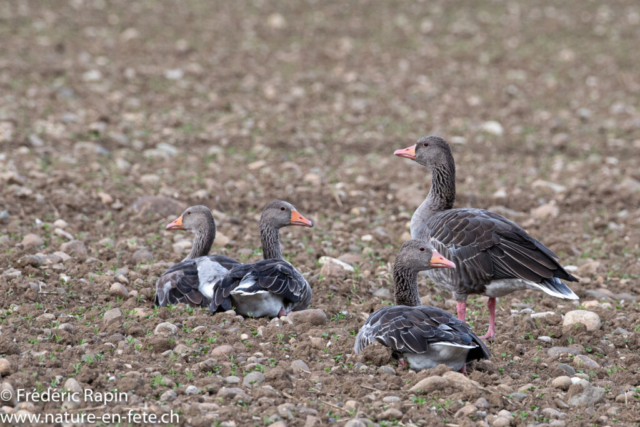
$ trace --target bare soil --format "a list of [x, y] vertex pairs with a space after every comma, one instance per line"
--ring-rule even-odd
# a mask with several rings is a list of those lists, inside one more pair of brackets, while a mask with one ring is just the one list
[[[461, 1], [410, 2], [382, 1], [328, 2], [56, 0], [45, 2], [5, 2], [0, 5], [0, 199], [0, 320], [0, 387], [33, 391], [74, 385], [97, 392], [126, 391], [126, 402], [7, 402], [0, 412], [61, 413], [179, 413], [178, 425], [276, 426], [363, 425], [637, 425], [640, 418], [640, 73], [637, 48], [640, 37], [640, 7], [637, 2]], [[499, 300], [493, 358], [469, 368], [466, 383], [455, 383], [443, 368], [417, 373], [398, 366], [385, 349], [374, 346], [358, 357], [352, 354], [354, 335], [368, 314], [392, 301], [391, 265], [407, 233], [410, 216], [429, 191], [428, 171], [392, 154], [432, 132], [451, 142], [458, 167], [458, 206], [489, 208], [519, 223], [559, 255], [581, 280], [571, 288], [582, 298], [575, 304], [530, 291]], [[204, 204], [213, 209], [220, 234], [213, 250], [246, 261], [260, 260], [257, 218], [263, 205], [276, 198], [287, 200], [317, 224], [314, 229], [284, 229], [282, 245], [291, 262], [306, 275], [314, 291], [313, 307], [327, 313], [325, 325], [262, 319], [242, 319], [230, 313], [214, 315], [184, 306], [154, 310], [155, 281], [166, 268], [183, 258], [190, 236], [163, 230], [187, 205]], [[599, 314], [602, 326], [591, 332], [583, 325], [563, 327], [563, 315], [580, 307]], [[318, 258], [346, 256], [356, 269], [343, 277], [322, 277]], [[422, 278], [420, 288], [425, 302], [455, 312], [452, 297]], [[473, 298], [467, 315], [479, 336], [486, 331], [488, 316], [484, 298]], [[451, 379], [429, 392], [409, 391], [421, 379], [441, 375]], [[153, 333], [163, 321], [178, 327], [172, 336]], [[551, 385], [561, 375], [575, 378], [568, 390]], [[251, 371], [265, 374], [254, 383], [242, 385]], [[602, 390], [593, 404], [583, 399]], [[111, 290], [119, 282], [127, 291]]]

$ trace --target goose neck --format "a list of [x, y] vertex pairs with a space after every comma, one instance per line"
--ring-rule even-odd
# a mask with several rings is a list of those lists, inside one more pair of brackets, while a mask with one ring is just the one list
[[418, 272], [400, 265], [394, 265], [394, 279], [395, 301], [396, 305], [417, 306], [422, 305], [419, 297], [417, 279]]

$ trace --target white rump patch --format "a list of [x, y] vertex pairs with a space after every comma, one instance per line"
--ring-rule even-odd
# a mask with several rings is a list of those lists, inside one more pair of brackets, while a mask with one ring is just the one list
[[199, 283], [198, 289], [204, 296], [210, 300], [213, 298], [213, 288], [228, 272], [228, 270], [218, 263], [213, 261], [207, 257], [200, 257], [195, 259], [197, 267]]

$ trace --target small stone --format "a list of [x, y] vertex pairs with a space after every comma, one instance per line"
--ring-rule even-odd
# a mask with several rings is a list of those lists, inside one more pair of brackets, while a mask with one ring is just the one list
[[178, 327], [175, 325], [169, 322], [165, 322], [158, 324], [154, 330], [154, 335], [171, 336], [175, 335], [178, 331]]
[[307, 415], [306, 421], [305, 422], [304, 427], [315, 427], [320, 425], [321, 423], [321, 419], [315, 416], [311, 415]]
[[556, 358], [560, 357], [562, 355], [574, 355], [574, 356], [582, 353], [582, 351], [578, 349], [569, 347], [553, 347], [547, 350], [547, 352], [548, 356]]
[[455, 413], [454, 418], [464, 418], [468, 417], [473, 414], [477, 411], [477, 409], [474, 405], [468, 404], [463, 407]]
[[169, 80], [179, 80], [183, 78], [184, 74], [183, 70], [179, 69], [171, 69], [165, 71], [164, 76]]
[[258, 371], [253, 371], [244, 377], [243, 382], [243, 386], [246, 387], [251, 387], [255, 388], [260, 386], [265, 380], [265, 375]]
[[100, 71], [98, 70], [89, 70], [82, 74], [82, 80], [83, 80], [87, 82], [93, 82], [98, 81], [102, 79], [102, 75]]
[[239, 377], [235, 376], [229, 376], [224, 378], [225, 383], [232, 385], [240, 384], [241, 380]]
[[297, 311], [290, 313], [287, 317], [287, 321], [294, 325], [302, 324], [307, 323], [314, 326], [320, 326], [325, 325], [328, 321], [327, 317], [323, 310], [317, 309], [306, 309], [308, 310]]
[[376, 297], [383, 299], [387, 299], [387, 300], [391, 298], [391, 294], [389, 290], [385, 288], [381, 288], [376, 291], [375, 291], [373, 295]]
[[505, 427], [510, 426], [511, 422], [511, 420], [510, 418], [502, 417], [498, 417], [493, 421], [492, 426], [497, 427]]
[[280, 29], [285, 28], [287, 24], [286, 20], [283, 15], [282, 15], [278, 13], [274, 13], [270, 15], [269, 15], [267, 19], [267, 24], [270, 28], [275, 29]]
[[258, 160], [247, 165], [247, 168], [250, 170], [255, 170], [260, 169], [266, 165], [267, 165], [267, 162], [264, 160]]
[[599, 316], [597, 313], [585, 310], [575, 310], [567, 313], [565, 315], [563, 323], [563, 327], [569, 327], [575, 324], [584, 324], [587, 328], [588, 331], [595, 331], [601, 329], [601, 321]]
[[574, 357], [574, 365], [579, 368], [583, 368], [596, 369], [600, 367], [600, 366], [596, 361], [585, 355], [578, 355]]
[[58, 329], [64, 330], [70, 333], [73, 333], [74, 331], [74, 327], [72, 324], [68, 323], [63, 323], [58, 326]]
[[490, 405], [487, 399], [481, 397], [476, 400], [475, 405], [478, 409], [485, 410], [490, 408]]
[[557, 368], [561, 370], [566, 373], [569, 377], [574, 376], [576, 373], [575, 369], [569, 365], [567, 364], [562, 363], [558, 363]]
[[352, 419], [346, 422], [345, 427], [367, 427], [368, 425], [368, 423], [361, 419], [355, 418], [357, 419]]
[[584, 277], [588, 277], [597, 275], [602, 269], [602, 265], [600, 261], [588, 259], [579, 267], [578, 274]]
[[290, 366], [294, 373], [304, 372], [306, 373], [310, 373], [310, 371], [309, 367], [304, 361], [300, 360], [294, 360], [291, 364]]
[[213, 357], [226, 357], [234, 353], [234, 348], [230, 345], [223, 345], [215, 348], [211, 351], [210, 355]]
[[440, 376], [432, 376], [423, 379], [416, 384], [412, 387], [410, 389], [411, 392], [420, 392], [426, 394], [428, 394], [434, 391], [442, 390], [450, 385], [448, 380]]
[[43, 245], [44, 244], [44, 240], [40, 237], [34, 234], [27, 234], [23, 239], [22, 241], [22, 245], [26, 248], [39, 247]]
[[0, 375], [2, 376], [6, 376], [10, 374], [12, 372], [11, 365], [10, 361], [4, 358], [0, 358]]
[[68, 378], [64, 384], [63, 388], [69, 391], [69, 392], [82, 394], [83, 393], [83, 389], [78, 382], [78, 381], [73, 378]]
[[58, 219], [53, 223], [54, 227], [62, 229], [66, 228], [68, 225], [68, 223], [62, 219]]
[[132, 259], [137, 263], [142, 263], [149, 262], [153, 260], [153, 254], [148, 250], [143, 248], [143, 249], [136, 250], [132, 256]]
[[195, 395], [200, 393], [200, 391], [197, 387], [193, 385], [190, 385], [186, 387], [185, 392], [186, 395]]
[[246, 393], [242, 389], [238, 388], [231, 388], [223, 387], [218, 391], [217, 396], [219, 398], [237, 400], [241, 400], [244, 402], [249, 403], [254, 399]]
[[537, 179], [531, 184], [533, 188], [546, 188], [550, 189], [554, 192], [556, 193], [560, 193], [566, 191], [566, 187], [565, 186], [548, 181]]
[[87, 256], [87, 250], [85, 245], [83, 241], [77, 240], [73, 240], [68, 242], [61, 244], [60, 248], [62, 252], [67, 253], [65, 254], [70, 254], [75, 257], [81, 259], [85, 259]]
[[466, 388], [471, 387], [476, 388], [481, 387], [479, 383], [473, 380], [458, 372], [448, 371], [442, 375], [442, 378], [448, 380], [451, 385], [456, 386], [462, 388]]
[[522, 392], [516, 392], [511, 394], [511, 398], [516, 401], [520, 403], [525, 399], [527, 398], [527, 394]]
[[346, 277], [348, 273], [354, 272], [354, 268], [347, 263], [335, 258], [323, 256], [318, 261], [322, 266], [320, 273], [323, 277], [328, 278], [342, 278]]
[[395, 408], [390, 408], [379, 414], [378, 419], [385, 420], [399, 420], [402, 418], [403, 414], [401, 411]]
[[230, 243], [231, 239], [223, 234], [219, 232], [217, 232], [215, 239], [215, 245], [219, 247], [225, 247]]
[[120, 309], [121, 308], [114, 308], [110, 310], [109, 310], [104, 314], [103, 318], [103, 322], [106, 326], [107, 325], [118, 322], [122, 322], [122, 313]]
[[396, 375], [396, 372], [394, 368], [390, 366], [386, 365], [379, 367], [379, 372], [389, 375]]
[[553, 203], [548, 203], [533, 209], [532, 214], [536, 219], [540, 219], [555, 218], [559, 215], [559, 208]]
[[499, 136], [504, 134], [504, 129], [502, 125], [498, 122], [496, 121], [487, 121], [481, 125], [481, 130], [485, 132], [493, 135], [497, 135]]
[[598, 403], [604, 399], [606, 392], [604, 388], [587, 385], [582, 394], [573, 396], [569, 400], [569, 404], [573, 406], [592, 406]]
[[124, 286], [120, 283], [113, 283], [111, 287], [110, 288], [109, 293], [110, 295], [118, 298], [127, 299], [129, 296], [129, 294], [125, 286]]
[[397, 396], [386, 396], [388, 397], [384, 397], [382, 401], [385, 403], [390, 404], [396, 403], [402, 400], [401, 399], [401, 398]]
[[8, 211], [4, 210], [3, 210], [1, 211], [0, 212], [0, 223], [4, 224], [8, 224], [9, 220], [9, 215]]
[[571, 385], [572, 385], [571, 378], [567, 376], [561, 376], [554, 379], [551, 384], [554, 388], [557, 388], [563, 390], [568, 390]]
[[553, 408], [544, 408], [541, 412], [546, 418], [553, 419], [563, 418], [563, 413]]
[[171, 402], [177, 399], [177, 395], [174, 390], [170, 389], [166, 391], [160, 396], [160, 400], [164, 402]]

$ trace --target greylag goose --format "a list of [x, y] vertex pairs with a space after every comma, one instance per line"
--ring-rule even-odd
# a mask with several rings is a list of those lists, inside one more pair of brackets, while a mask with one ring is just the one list
[[240, 263], [229, 257], [222, 255], [208, 255], [214, 241], [216, 233], [216, 225], [210, 210], [205, 206], [193, 206], [186, 209], [183, 214], [167, 226], [166, 230], [186, 230], [195, 234], [191, 251], [184, 260], [171, 267], [157, 280], [156, 289], [155, 305], [163, 307], [180, 303], [186, 303], [193, 306], [207, 306], [211, 298], [213, 284], [218, 281], [235, 265]]
[[[167, 226], [167, 230], [186, 230], [195, 233], [193, 245], [191, 252], [184, 260], [168, 269], [158, 280], [156, 286], [156, 306], [163, 306], [183, 302], [193, 306], [208, 307], [212, 298], [214, 286], [235, 266], [242, 265], [238, 261], [223, 255], [208, 255], [215, 238], [216, 229], [215, 222], [210, 210], [204, 206], [194, 206], [189, 208], [178, 218]], [[306, 226], [311, 227], [313, 223], [300, 215], [290, 204], [280, 201], [275, 201], [268, 204], [263, 210], [260, 221], [263, 254], [264, 258], [280, 255], [279, 228], [290, 225]], [[290, 218], [285, 221], [282, 217]]]
[[471, 294], [481, 294], [489, 297], [488, 306], [490, 318], [488, 332], [482, 338], [491, 340], [495, 339], [495, 315], [496, 299], [516, 291], [531, 289], [542, 291], [554, 297], [566, 299], [578, 299], [577, 295], [560, 280], [576, 282], [576, 278], [567, 272], [560, 263], [558, 256], [516, 224], [500, 215], [483, 209], [463, 208], [453, 209], [456, 191], [455, 182], [455, 162], [447, 141], [435, 136], [429, 136], [420, 139], [414, 146], [395, 151], [395, 155], [413, 160], [429, 169], [433, 175], [429, 195], [412, 216], [410, 229], [412, 238], [430, 241], [435, 248], [459, 267], [454, 270], [429, 270], [427, 274], [435, 284], [451, 291], [457, 302], [458, 319], [465, 320], [467, 296]]
[[370, 315], [356, 337], [354, 348], [356, 354], [360, 352], [368, 345], [376, 341], [390, 348], [396, 356], [402, 356], [408, 362], [411, 369], [418, 370], [434, 368], [440, 364], [444, 364], [453, 368], [464, 372], [466, 365], [472, 361], [490, 357], [491, 353], [484, 343], [473, 333], [468, 325], [446, 311], [434, 307], [421, 305], [416, 277], [420, 271], [436, 269], [455, 269], [455, 264], [440, 255], [427, 241], [409, 240], [403, 244], [395, 260], [393, 272], [396, 305], [382, 308]]
[[288, 225], [298, 225], [312, 227], [313, 223], [299, 214], [293, 206], [286, 202], [276, 201], [268, 205], [269, 228], [261, 225], [260, 229], [264, 255], [264, 260], [254, 263], [236, 265], [214, 288], [210, 308], [212, 314], [219, 310], [229, 310], [233, 307], [237, 313], [246, 317], [277, 317], [308, 308], [312, 298], [312, 289], [304, 278], [289, 262], [285, 261], [280, 250], [279, 237], [279, 228]]

